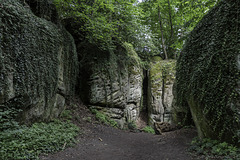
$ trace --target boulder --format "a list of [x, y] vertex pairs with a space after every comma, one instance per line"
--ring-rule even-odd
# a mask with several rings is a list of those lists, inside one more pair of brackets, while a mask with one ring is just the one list
[[153, 126], [154, 122], [167, 122], [171, 123], [172, 121], [172, 107], [173, 95], [172, 90], [175, 78], [175, 63], [177, 63], [173, 60], [158, 60], [160, 59], [155, 57], [152, 61], [151, 69], [149, 71], [149, 83], [148, 102], [149, 100], [148, 107], [148, 113], [149, 119], [148, 123]]
[[177, 63], [176, 83], [177, 95], [177, 104], [183, 106], [181, 107], [189, 108], [200, 138], [205, 138], [205, 137], [239, 144], [240, 136], [240, 94], [239, 90], [240, 86], [240, 82], [239, 78], [240, 72], [239, 62], [240, 36], [239, 28], [240, 24], [240, 20], [239, 15], [240, 11], [239, 2], [232, 0], [222, 0], [211, 10], [206, 14], [200, 22], [190, 34]]
[[[72, 37], [64, 28], [59, 25], [55, 24], [48, 19], [38, 17], [31, 11], [35, 9], [28, 6], [29, 5], [22, 1], [14, 0], [1, 0], [0, 9], [0, 107], [1, 111], [16, 108], [21, 110], [19, 117], [23, 122], [30, 123], [34, 121], [49, 120], [58, 116], [64, 108], [66, 98], [73, 94], [75, 85], [78, 65], [76, 51], [74, 41]], [[41, 8], [40, 2], [38, 8]]]

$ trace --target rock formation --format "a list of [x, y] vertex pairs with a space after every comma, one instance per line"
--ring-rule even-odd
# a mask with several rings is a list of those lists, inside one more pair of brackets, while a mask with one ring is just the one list
[[178, 104], [184, 107], [189, 107], [200, 137], [202, 138], [206, 137], [235, 143], [239, 142], [240, 136], [240, 101], [239, 82], [240, 69], [239, 65], [240, 33], [240, 20], [239, 15], [240, 11], [239, 2], [234, 0], [223, 0], [206, 15], [191, 33], [181, 54], [177, 64], [177, 92]]
[[[85, 83], [80, 91], [88, 91], [80, 94], [85, 94], [85, 100], [87, 104], [91, 107], [97, 109], [106, 114], [111, 118], [118, 122], [118, 124], [122, 127], [128, 122], [134, 121], [138, 118], [140, 109], [142, 93], [142, 84], [143, 76], [142, 69], [139, 63], [139, 58], [133, 48], [128, 50], [130, 44], [124, 43], [122, 49], [119, 49], [119, 53], [115, 53], [111, 55], [111, 53], [101, 54], [101, 58], [94, 58], [88, 62], [87, 67], [83, 72], [90, 73], [87, 77], [89, 77], [81, 83]], [[99, 53], [97, 49], [93, 52]]]
[[78, 66], [77, 57], [74, 41], [71, 35], [61, 26], [53, 23], [51, 19], [57, 19], [57, 17], [50, 17], [57, 15], [56, 11], [52, 10], [50, 15], [43, 16], [47, 11], [40, 13], [36, 16], [31, 10], [35, 11], [36, 8], [41, 8], [41, 3], [38, 3], [35, 9], [29, 7], [29, 5], [22, 1], [14, 0], [1, 0], [0, 7], [0, 109], [5, 110], [13, 108], [21, 109], [21, 119], [26, 122], [31, 122], [37, 120], [49, 120], [57, 116], [64, 108], [65, 102], [65, 98], [73, 93], [76, 80], [77, 70]]
[[66, 19], [66, 31], [59, 20], [56, 9], [51, 0], [1, 0], [0, 7], [0, 112], [13, 109], [22, 110], [18, 116], [22, 122], [30, 123], [36, 121], [50, 120], [57, 117], [64, 108], [65, 102], [75, 91], [89, 107], [94, 108], [106, 114], [111, 118], [117, 121], [121, 127], [127, 126], [127, 123], [135, 123], [139, 117], [140, 112], [143, 111], [143, 102], [147, 108], [149, 123], [160, 122], [171, 122], [172, 87], [174, 79], [174, 61], [154, 61], [153, 66], [149, 72], [149, 83], [146, 84], [146, 93], [143, 97], [143, 69], [140, 63], [141, 61], [131, 44], [126, 43], [118, 44], [115, 50], [108, 50], [100, 49], [84, 39], [84, 33], [75, 31], [79, 29], [82, 24], [74, 23], [73, 19]]
[[156, 122], [167, 122], [171, 123], [172, 117], [172, 111], [171, 106], [172, 108], [173, 95], [172, 91], [173, 85], [175, 78], [175, 61], [161, 60], [160, 59], [155, 57], [156, 58], [152, 60], [152, 66], [149, 72], [149, 88], [148, 97], [149, 104], [148, 102], [148, 107], [149, 125], [153, 125], [155, 121]]

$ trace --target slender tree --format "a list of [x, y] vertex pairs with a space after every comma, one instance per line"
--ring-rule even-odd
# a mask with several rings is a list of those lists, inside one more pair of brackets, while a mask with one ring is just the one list
[[158, 15], [160, 27], [161, 33], [161, 37], [163, 52], [164, 50], [165, 59], [168, 59], [168, 54], [167, 53], [165, 44], [164, 40], [164, 36], [163, 33], [164, 35], [163, 29], [162, 20], [160, 6], [158, 6]]

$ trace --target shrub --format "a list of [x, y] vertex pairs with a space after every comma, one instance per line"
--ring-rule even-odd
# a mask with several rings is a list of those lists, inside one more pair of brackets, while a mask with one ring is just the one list
[[137, 129], [137, 126], [135, 122], [133, 121], [129, 122], [128, 123], [128, 129], [133, 130]]
[[155, 133], [154, 129], [150, 126], [147, 126], [143, 128], [143, 131], [149, 133], [155, 134]]

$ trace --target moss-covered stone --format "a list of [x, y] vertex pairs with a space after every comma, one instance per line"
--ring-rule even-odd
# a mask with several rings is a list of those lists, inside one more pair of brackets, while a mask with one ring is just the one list
[[59, 112], [64, 109], [65, 98], [73, 93], [75, 85], [77, 73], [77, 56], [74, 41], [70, 34], [60, 26], [58, 26], [50, 21], [36, 16], [33, 13], [28, 5], [22, 1], [14, 0], [0, 0], [1, 4], [0, 15], [0, 84], [0, 105], [3, 110], [14, 107], [23, 110], [23, 111], [20, 117], [23, 121], [28, 122], [39, 120], [49, 120], [57, 116]]
[[172, 90], [173, 85], [175, 78], [175, 67], [176, 61], [172, 60], [162, 60], [158, 57], [154, 57], [152, 61], [151, 68], [149, 72], [149, 79], [150, 77], [149, 86], [149, 91], [148, 96], [149, 104], [148, 102], [149, 125], [153, 125], [154, 122], [159, 121], [157, 122], [162, 122], [166, 121], [167, 122], [171, 122], [171, 109], [173, 97]]
[[219, 4], [210, 11], [195, 28], [191, 33], [179, 58], [177, 65], [177, 104], [183, 106], [187, 107], [189, 106], [196, 126], [197, 126], [200, 137], [206, 137], [235, 143], [239, 143], [240, 137], [240, 101], [239, 83], [240, 71], [238, 67], [240, 45], [239, 41], [240, 37], [240, 30], [239, 32], [240, 20], [239, 15], [240, 11], [239, 2], [232, 0], [221, 0]]

